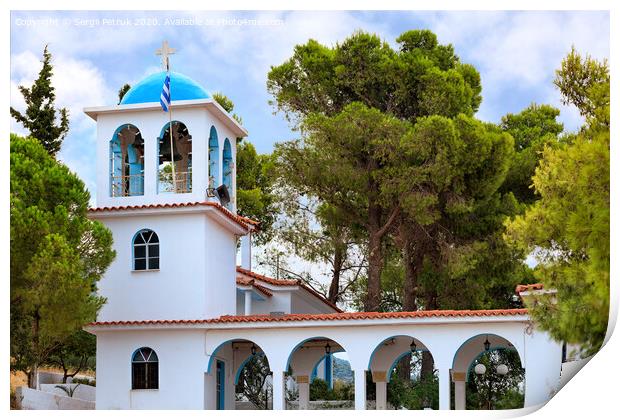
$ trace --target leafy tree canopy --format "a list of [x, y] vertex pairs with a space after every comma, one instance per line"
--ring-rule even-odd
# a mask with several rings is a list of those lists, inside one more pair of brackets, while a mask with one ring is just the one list
[[540, 326], [549, 331], [555, 339], [583, 345], [585, 353], [593, 353], [602, 345], [607, 329], [609, 310], [610, 226], [610, 195], [609, 76], [606, 62], [599, 63], [589, 57], [583, 58], [573, 50], [564, 60], [555, 82], [560, 89], [565, 101], [573, 103], [586, 118], [586, 124], [571, 141], [556, 148], [546, 147], [533, 179], [534, 187], [541, 198], [522, 215], [508, 222], [507, 239], [528, 252], [536, 251], [540, 263], [536, 273], [547, 289], [557, 289], [556, 297], [544, 296], [527, 303]]
[[[19, 89], [23, 96], [27, 107], [24, 115], [11, 106], [10, 111], [12, 117], [30, 131], [30, 136], [37, 139], [45, 148], [51, 156], [56, 156], [67, 133], [69, 128], [68, 112], [66, 107], [58, 110], [54, 107], [55, 95], [55, 89], [51, 84], [51, 78], [53, 74], [53, 68], [51, 62], [51, 54], [46, 46], [43, 53], [43, 64], [38, 77], [30, 88], [19, 85]], [[59, 121], [57, 121], [57, 111], [59, 115]]]
[[47, 360], [51, 350], [66, 338], [85, 324], [94, 320], [105, 299], [94, 295], [97, 283], [115, 256], [112, 246], [112, 233], [100, 223], [87, 218], [87, 212], [90, 196], [82, 181], [65, 166], [55, 161], [36, 139], [25, 139], [12, 134], [10, 142], [11, 228], [10, 282], [11, 286], [11, 355], [14, 361], [13, 368], [32, 374], [39, 364]]

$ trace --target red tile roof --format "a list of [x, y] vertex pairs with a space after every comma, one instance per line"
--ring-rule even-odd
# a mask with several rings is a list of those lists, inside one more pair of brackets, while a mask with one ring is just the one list
[[235, 222], [245, 229], [249, 228], [248, 224], [253, 225], [257, 225], [259, 223], [250, 219], [233, 213], [218, 203], [214, 202], [203, 201], [201, 202], [171, 203], [166, 203], [125, 206], [116, 206], [93, 208], [89, 209], [89, 213], [94, 213], [108, 211], [119, 211], [128, 210], [145, 209], [168, 208], [175, 208], [199, 206], [207, 206], [216, 208], [218, 210], [231, 220]]
[[325, 304], [329, 306], [333, 309], [338, 312], [344, 312], [334, 304], [308, 286], [304, 284], [299, 280], [293, 280], [289, 279], [285, 280], [281, 279], [275, 279], [244, 269], [238, 266], [236, 271], [244, 275], [263, 282], [275, 286], [298, 286], [302, 288], [320, 300]]
[[518, 285], [517, 286], [515, 291], [518, 294], [522, 292], [536, 290], [543, 290], [544, 288], [543, 284], [541, 283], [534, 283], [536, 284]]
[[295, 286], [299, 285], [299, 280], [274, 279], [237, 266], [237, 272], [257, 280], [262, 281], [271, 285], [278, 286]]
[[245, 279], [241, 277], [237, 277], [236, 282], [238, 285], [249, 286], [254, 287], [265, 295], [269, 297], [273, 296], [273, 294], [266, 288], [260, 285], [256, 284], [254, 280], [252, 279]]
[[369, 320], [374, 319], [403, 319], [426, 318], [480, 317], [512, 316], [527, 315], [528, 309], [498, 309], [496, 310], [442, 310], [407, 312], [349, 312], [325, 314], [288, 314], [280, 316], [262, 315], [236, 316], [226, 315], [215, 319], [197, 320], [155, 320], [133, 321], [114, 321], [92, 322], [89, 326], [157, 325], [176, 324], [210, 324], [235, 323], [280, 322], [311, 321]]

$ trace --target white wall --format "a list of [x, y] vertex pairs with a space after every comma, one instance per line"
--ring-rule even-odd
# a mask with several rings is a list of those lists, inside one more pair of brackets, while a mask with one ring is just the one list
[[252, 300], [252, 314], [268, 314], [271, 312], [278, 312], [291, 313], [291, 292], [287, 290], [280, 291], [278, 290], [271, 290], [273, 294], [271, 297], [263, 301]]
[[[102, 219], [106, 226], [112, 231], [114, 240], [113, 246], [117, 254], [115, 259], [99, 282], [99, 294], [108, 299], [98, 317], [98, 321], [125, 320], [188, 319], [200, 319], [206, 316], [205, 288], [206, 270], [205, 257], [207, 253], [205, 234], [208, 225], [216, 225], [212, 222], [208, 223], [205, 214], [187, 214], [177, 215], [168, 214], [134, 217], [119, 217]], [[144, 228], [151, 229], [158, 234], [160, 245], [160, 269], [155, 271], [133, 271], [132, 260], [132, 241], [136, 232]]]
[[39, 388], [43, 391], [52, 393], [63, 396], [68, 396], [66, 391], [58, 387], [58, 386], [70, 388], [73, 390], [73, 397], [82, 400], [95, 402], [96, 398], [96, 387], [88, 385], [82, 384], [65, 384], [59, 383], [57, 384], [41, 384]]
[[[204, 348], [205, 332], [198, 330], [153, 330], [149, 331], [133, 331], [99, 332], [97, 336], [97, 409], [202, 409], [204, 405], [204, 374], [207, 364]], [[134, 351], [142, 347], [150, 347], [155, 351], [159, 359], [159, 390], [131, 390], [131, 358]]]
[[[203, 258], [206, 263], [206, 279], [207, 283], [204, 289], [198, 289], [188, 292], [197, 294], [202, 290], [204, 290], [205, 304], [205, 318], [214, 318], [224, 315], [236, 315], [236, 238], [225, 228], [220, 225], [209, 220], [204, 227], [203, 234], [206, 238], [206, 253]], [[196, 261], [188, 262], [188, 268], [195, 269], [201, 257]], [[197, 232], [200, 227], [196, 226]]]
[[56, 393], [37, 390], [23, 386], [16, 389], [16, 397], [22, 410], [91, 410], [95, 408], [95, 403], [92, 401], [88, 401], [61, 395]]

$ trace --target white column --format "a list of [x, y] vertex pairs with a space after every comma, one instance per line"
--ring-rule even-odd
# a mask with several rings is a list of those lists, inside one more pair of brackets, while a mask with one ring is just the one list
[[385, 410], [387, 407], [387, 383], [382, 381], [375, 383], [376, 387], [376, 410]]
[[241, 254], [241, 267], [247, 270], [251, 270], [251, 232], [246, 235], [241, 237], [241, 244], [240, 248]]
[[366, 410], [366, 375], [365, 370], [361, 369], [356, 369], [354, 372], [354, 378], [355, 382], [354, 386], [355, 390], [355, 410]]
[[450, 384], [451, 384], [449, 368], [438, 368], [439, 382], [439, 410], [450, 410]]
[[273, 372], [273, 410], [285, 410], [285, 398], [284, 379], [284, 375], [282, 371], [277, 370]]
[[455, 410], [466, 410], [466, 381], [454, 381], [455, 387], [454, 386], [455, 398]]
[[299, 410], [307, 410], [309, 405], [309, 375], [299, 375], [295, 378], [298, 386], [299, 402]]
[[246, 290], [245, 293], [245, 315], [251, 315], [252, 313], [252, 291], [250, 290]]

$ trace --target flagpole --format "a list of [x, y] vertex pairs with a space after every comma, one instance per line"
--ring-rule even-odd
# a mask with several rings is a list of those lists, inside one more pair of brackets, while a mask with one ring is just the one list
[[[176, 176], [175, 172], [174, 157], [173, 141], [172, 128], [172, 107], [171, 84], [171, 79], [170, 81], [169, 94], [170, 100], [170, 104], [168, 108], [169, 118], [169, 122], [170, 144], [171, 155], [172, 175], [174, 192], [176, 193], [177, 191]], [[170, 77], [169, 66], [167, 72], [168, 77]]]

